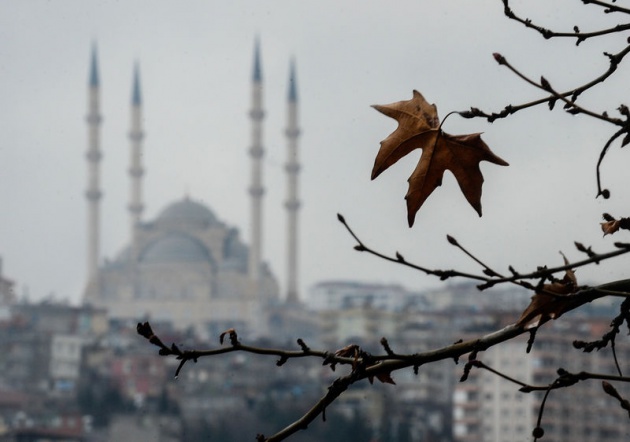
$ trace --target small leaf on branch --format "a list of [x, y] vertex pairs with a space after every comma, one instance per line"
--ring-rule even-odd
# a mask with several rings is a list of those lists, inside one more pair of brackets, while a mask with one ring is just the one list
[[605, 222], [600, 223], [604, 236], [608, 234], [612, 234], [616, 232], [621, 229], [630, 230], [630, 218], [628, 217], [617, 219], [606, 213], [604, 213], [603, 216]]
[[626, 134], [622, 141], [622, 143], [621, 147], [624, 147], [630, 143], [630, 133]]
[[355, 357], [359, 354], [360, 350], [360, 349], [359, 345], [355, 344], [350, 344], [340, 349], [335, 352], [335, 355], [341, 357]]
[[[540, 326], [551, 319], [556, 319], [566, 312], [572, 300], [570, 295], [576, 292], [578, 288], [577, 280], [573, 271], [570, 269], [565, 271], [565, 276], [560, 280], [547, 284], [543, 284], [536, 292], [532, 298], [530, 303], [516, 323], [516, 325], [529, 330]], [[565, 265], [569, 265], [568, 260], [563, 256]]]
[[379, 373], [374, 376], [368, 376], [368, 381], [369, 379], [370, 384], [373, 384], [374, 377], [382, 383], [396, 385], [395, 381], [393, 380], [391, 376], [391, 372], [386, 372], [388, 373]]
[[456, 239], [450, 235], [447, 234], [447, 240], [451, 245], [458, 246], [458, 243]]
[[416, 214], [426, 200], [437, 187], [441, 186], [444, 172], [448, 169], [453, 173], [466, 199], [481, 217], [481, 200], [482, 186], [484, 179], [479, 167], [480, 161], [488, 161], [498, 165], [508, 166], [507, 162], [494, 154], [481, 138], [480, 133], [452, 136], [441, 130], [436, 106], [427, 102], [419, 91], [414, 90], [412, 99], [385, 105], [373, 105], [376, 110], [398, 121], [398, 128], [381, 142], [381, 146], [375, 160], [371, 178], [375, 179], [384, 171], [415, 149], [422, 149], [422, 154], [417, 166], [408, 180], [409, 186], [406, 196], [408, 221], [409, 227], [413, 226]]
[[220, 334], [220, 344], [222, 345], [224, 341], [225, 336], [228, 335], [232, 346], [237, 346], [239, 343], [237, 335], [237, 334], [234, 328], [231, 328], [227, 330]]
[[366, 249], [363, 245], [359, 244], [359, 245], [354, 246], [354, 250], [361, 251], [365, 251]]
[[620, 227], [620, 221], [615, 219], [611, 220], [600, 223], [602, 231], [603, 231], [604, 235], [605, 236], [609, 234], [612, 234], [618, 231]]

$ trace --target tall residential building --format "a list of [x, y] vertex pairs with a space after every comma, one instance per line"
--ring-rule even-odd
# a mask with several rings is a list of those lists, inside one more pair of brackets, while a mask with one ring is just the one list
[[[478, 354], [477, 358], [494, 369], [527, 384], [542, 386], [551, 384], [558, 376], [557, 370], [561, 368], [573, 373], [586, 372], [617, 375], [614, 359], [609, 347], [594, 353], [585, 353], [572, 347], [573, 340], [593, 341], [600, 338], [609, 330], [610, 318], [579, 317], [550, 322], [537, 332], [537, 337], [530, 353], [526, 353], [526, 337], [501, 344]], [[473, 369], [465, 382], [456, 384], [453, 397], [453, 419], [454, 439], [458, 442], [493, 442], [533, 440], [532, 432], [536, 425], [544, 392], [522, 393], [519, 386], [485, 370]], [[583, 442], [620, 442], [629, 440], [628, 412], [622, 409], [617, 401], [602, 390], [601, 380], [585, 380], [572, 386], [551, 391], [545, 404], [541, 425], [545, 433], [542, 440], [557, 441], [573, 440]], [[630, 348], [620, 343], [616, 346], [617, 357], [621, 362], [630, 359]], [[629, 398], [630, 390], [627, 385], [611, 381], [624, 397]], [[461, 376], [461, 365], [457, 373]]]

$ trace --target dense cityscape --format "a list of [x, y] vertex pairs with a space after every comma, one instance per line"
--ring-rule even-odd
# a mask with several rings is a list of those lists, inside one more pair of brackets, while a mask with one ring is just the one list
[[[203, 359], [184, 368], [178, 378], [173, 377], [179, 361], [158, 356], [156, 349], [137, 335], [135, 322], [110, 317], [105, 309], [47, 300], [35, 303], [15, 299], [12, 281], [3, 275], [0, 368], [0, 441], [41, 441], [45, 440], [96, 441], [135, 440], [140, 441], [249, 440], [259, 433], [268, 433], [288, 425], [319, 398], [338, 374], [316, 360], [291, 361], [278, 368], [274, 358], [238, 353]], [[318, 422], [296, 440], [346, 440], [383, 441], [479, 441], [528, 440], [537, 417], [541, 394], [519, 392], [515, 385], [485, 371], [473, 371], [466, 382], [458, 382], [464, 366], [451, 360], [422, 367], [416, 375], [411, 369], [394, 373], [395, 386], [377, 383], [356, 385], [328, 410], [326, 422]], [[462, 339], [481, 336], [514, 321], [529, 296], [518, 289], [480, 294], [472, 284], [446, 285], [443, 290], [416, 293], [398, 286], [327, 280], [311, 288], [308, 303], [276, 309], [276, 314], [309, 321], [291, 331], [285, 326], [283, 338], [253, 337], [246, 343], [292, 349], [298, 346], [288, 335], [302, 338], [311, 346], [332, 351], [352, 342], [369, 351], [382, 352], [379, 342], [384, 335], [399, 353], [429, 350]], [[517, 340], [494, 348], [480, 357], [486, 364], [523, 382], [544, 386], [555, 379], [557, 369], [614, 373], [614, 359], [605, 349], [596, 355], [586, 355], [571, 347], [572, 339], [600, 339], [615, 312], [611, 306], [600, 306], [541, 330], [532, 351], [527, 355], [525, 340]], [[599, 383], [593, 382], [558, 392], [548, 399], [545, 417], [547, 434], [556, 441], [568, 434], [580, 441], [626, 441], [629, 429], [619, 424], [626, 417], [601, 391]], [[218, 336], [201, 339], [192, 328], [182, 329], [167, 321], [154, 320], [151, 324], [163, 340], [188, 348], [218, 348]], [[627, 347], [621, 343], [617, 349], [619, 359], [630, 357]]]
[[[317, 360], [306, 358], [277, 367], [273, 358], [236, 352], [188, 363], [176, 379], [177, 359], [163, 357], [135, 331], [138, 322], [149, 321], [162, 340], [188, 349], [219, 348], [219, 334], [233, 327], [247, 344], [295, 349], [299, 337], [311, 347], [331, 352], [353, 343], [374, 354], [382, 353], [381, 338], [385, 337], [397, 353], [418, 353], [487, 334], [516, 321], [529, 302], [531, 293], [519, 288], [500, 286], [482, 293], [471, 283], [445, 283], [439, 289], [416, 291], [394, 284], [341, 280], [322, 281], [298, 294], [299, 137], [297, 80], [293, 63], [287, 85], [287, 160], [284, 167], [287, 175], [287, 281], [280, 285], [262, 251], [263, 156], [262, 127], [263, 122], [262, 71], [258, 43], [254, 51], [250, 118], [252, 139], [248, 152], [252, 174], [248, 194], [251, 205], [251, 228], [249, 241], [204, 204], [187, 195], [165, 206], [153, 220], [143, 219], [142, 102], [139, 71], [135, 70], [131, 93], [129, 243], [114, 257], [103, 259], [100, 250], [100, 85], [96, 47], [92, 50], [88, 82], [87, 145], [87, 281], [80, 305], [53, 298], [35, 301], [17, 295], [17, 282], [0, 270], [0, 441], [250, 441], [259, 433], [271, 433], [293, 422], [317, 400], [339, 374]], [[327, 410], [327, 419], [299, 434], [295, 440], [390, 442], [417, 441], [490, 442], [530, 440], [542, 397], [541, 393], [521, 393], [518, 386], [490, 372], [473, 370], [465, 382], [459, 382], [464, 364], [447, 360], [392, 374], [396, 385], [361, 383], [348, 390]], [[527, 384], [546, 385], [555, 380], [558, 369], [615, 374], [614, 358], [608, 349], [587, 356], [570, 345], [574, 339], [593, 340], [601, 338], [619, 307], [598, 303], [542, 328], [529, 354], [526, 340], [514, 340], [478, 355], [486, 364]], [[623, 441], [630, 433], [622, 410], [601, 392], [601, 384], [586, 381], [577, 388], [556, 392], [547, 401], [545, 433], [549, 440]], [[630, 350], [624, 341], [617, 345], [617, 358], [628, 361]]]

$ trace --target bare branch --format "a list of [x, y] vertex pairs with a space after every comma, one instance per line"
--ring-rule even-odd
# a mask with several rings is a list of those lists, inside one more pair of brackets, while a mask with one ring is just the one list
[[[516, 15], [509, 6], [509, 0], [503, 0], [504, 6], [504, 13], [508, 18], [516, 21], [522, 24], [528, 28], [536, 30], [546, 39], [561, 37], [576, 38], [576, 45], [590, 38], [616, 33], [630, 29], [630, 24], [620, 24], [610, 28], [589, 32], [581, 32], [577, 26], [574, 26], [573, 32], [558, 32], [536, 25], [529, 19], [524, 19]], [[590, 1], [586, 0], [584, 3], [598, 4], [607, 8], [604, 12], [619, 12], [630, 13], [630, 10], [602, 2]]]
[[593, 253], [586, 259], [551, 268], [541, 267], [528, 273], [519, 273], [512, 271], [510, 276], [502, 276], [482, 262], [464, 248], [451, 236], [447, 236], [448, 242], [457, 247], [481, 265], [484, 269], [484, 275], [474, 274], [453, 270], [447, 270], [431, 269], [411, 263], [398, 252], [393, 257], [374, 250], [365, 244], [350, 227], [343, 216], [338, 215], [339, 220], [358, 243], [354, 250], [368, 253], [387, 261], [396, 263], [422, 272], [428, 275], [436, 276], [443, 280], [453, 277], [460, 277], [484, 282], [478, 288], [482, 290], [503, 283], [513, 283], [529, 289], [533, 286], [525, 280], [549, 279], [553, 274], [607, 260], [630, 252], [630, 244], [622, 243], [615, 243], [616, 250], [601, 254]]

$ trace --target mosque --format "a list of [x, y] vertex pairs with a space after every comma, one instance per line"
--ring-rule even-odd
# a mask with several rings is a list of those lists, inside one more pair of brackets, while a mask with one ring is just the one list
[[274, 323], [279, 321], [278, 311], [284, 306], [298, 305], [297, 282], [297, 222], [300, 205], [297, 192], [299, 170], [298, 155], [298, 104], [294, 63], [291, 63], [287, 101], [287, 161], [285, 165], [288, 185], [285, 204], [287, 215], [287, 294], [281, 298], [278, 281], [262, 258], [262, 208], [264, 193], [262, 174], [264, 151], [262, 136], [264, 114], [262, 90], [262, 74], [259, 45], [255, 43], [250, 117], [252, 136], [249, 152], [252, 174], [248, 191], [251, 205], [249, 245], [242, 240], [237, 229], [226, 224], [208, 207], [187, 197], [167, 205], [155, 219], [145, 221], [142, 217], [144, 208], [142, 196], [144, 168], [142, 164], [143, 152], [142, 99], [138, 67], [134, 72], [131, 101], [131, 124], [129, 135], [131, 159], [129, 167], [130, 191], [128, 209], [130, 221], [131, 240], [114, 259], [102, 261], [99, 255], [100, 203], [102, 196], [99, 177], [101, 116], [99, 107], [100, 87], [97, 54], [93, 47], [88, 85], [88, 146], [86, 156], [88, 169], [87, 206], [87, 261], [88, 277], [83, 299], [85, 304], [106, 308], [111, 318], [136, 321], [146, 318], [156, 321], [166, 321], [181, 329], [193, 328], [200, 336], [214, 336], [231, 327], [253, 336], [263, 336], [274, 332]]

